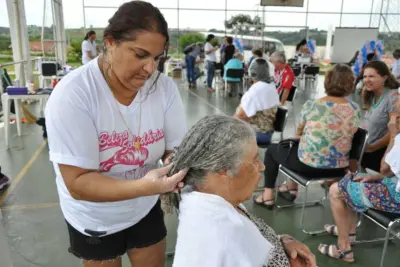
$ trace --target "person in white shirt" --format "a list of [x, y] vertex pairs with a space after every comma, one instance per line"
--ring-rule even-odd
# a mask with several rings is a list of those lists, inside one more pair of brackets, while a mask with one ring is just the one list
[[215, 37], [213, 34], [209, 34], [206, 39], [206, 42], [204, 47], [206, 64], [207, 72], [207, 80], [208, 92], [213, 92], [214, 90], [212, 87], [212, 83], [214, 78], [215, 72], [215, 67], [217, 60], [216, 55], [216, 51], [220, 48], [217, 46], [213, 46], [212, 41], [213, 41]]
[[174, 203], [179, 209], [179, 222], [173, 267], [230, 267], [234, 266], [247, 267], [287, 267], [291, 266], [302, 267], [316, 267], [315, 257], [306, 246], [288, 235], [278, 236], [275, 231], [259, 218], [249, 213], [241, 203], [250, 199], [260, 179], [260, 172], [264, 170], [264, 165], [260, 159], [254, 131], [247, 123], [234, 118], [222, 115], [211, 115], [203, 118], [191, 128], [173, 155], [173, 166], [169, 175], [177, 173], [180, 168], [189, 168], [184, 180], [185, 187], [181, 191], [181, 202], [177, 204], [177, 194], [171, 195], [165, 199], [167, 207]]
[[400, 49], [396, 49], [393, 53], [394, 61], [392, 67], [392, 72], [397, 81], [399, 81], [400, 83]]
[[253, 84], [243, 96], [235, 114], [234, 117], [250, 123], [256, 132], [257, 144], [261, 145], [265, 145], [269, 144], [274, 131], [274, 123], [278, 107], [280, 103], [278, 94], [272, 77], [270, 76], [267, 62], [262, 58], [257, 58], [253, 60], [249, 70], [249, 74], [253, 82]]
[[82, 52], [82, 64], [84, 65], [88, 63], [93, 59], [97, 57], [97, 53], [98, 51], [96, 43], [96, 35], [95, 31], [92, 30], [87, 33], [81, 46]]
[[114, 14], [104, 32], [105, 52], [87, 64], [73, 71], [62, 79], [55, 88], [46, 107], [46, 123], [50, 152], [50, 160], [53, 162], [61, 208], [67, 224], [70, 240], [70, 252], [82, 260], [85, 267], [121, 267], [121, 256], [127, 253], [132, 266], [164, 267], [166, 243], [166, 230], [158, 194], [174, 191], [179, 187], [185, 174], [185, 169], [173, 176], [166, 176], [171, 166], [157, 169], [157, 164], [161, 158], [166, 165], [174, 147], [178, 146], [186, 132], [184, 110], [177, 87], [171, 79], [156, 71], [160, 57], [166, 54], [168, 43], [168, 25], [160, 11], [149, 3], [141, 1], [132, 1], [124, 4]]

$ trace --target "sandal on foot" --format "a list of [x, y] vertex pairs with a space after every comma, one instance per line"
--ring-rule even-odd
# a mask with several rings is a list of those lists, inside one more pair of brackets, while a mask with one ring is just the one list
[[[294, 201], [297, 197], [297, 193], [298, 189], [289, 189], [287, 185], [284, 185], [285, 188], [286, 186], [286, 190], [282, 191], [278, 187], [278, 196], [279, 196], [291, 202], [295, 202]], [[290, 192], [294, 192], [294, 194], [292, 193]]]
[[[354, 262], [354, 260], [353, 256], [349, 257], [347, 256], [354, 253], [353, 252], [350, 248], [350, 250], [345, 250], [343, 251], [338, 248], [337, 245], [330, 245], [320, 244], [318, 248], [319, 252], [320, 252], [324, 255], [334, 259], [337, 259], [345, 261], [345, 262], [350, 263]], [[336, 249], [338, 255], [336, 255], [334, 254], [333, 249]]]
[[[333, 236], [338, 236], [338, 230], [336, 225], [331, 225], [327, 224], [323, 226], [325, 227], [324, 228], [327, 233]], [[350, 233], [349, 236], [350, 241], [353, 242], [356, 240], [356, 233]]]
[[[273, 209], [275, 204], [274, 203], [274, 199], [266, 200], [265, 201], [263, 195], [256, 195], [257, 196], [253, 196], [253, 202], [258, 205], [261, 206], [262, 206], [270, 210], [272, 210]], [[259, 196], [261, 196], [261, 202], [257, 200]], [[267, 204], [267, 202], [272, 202], [272, 204]]]

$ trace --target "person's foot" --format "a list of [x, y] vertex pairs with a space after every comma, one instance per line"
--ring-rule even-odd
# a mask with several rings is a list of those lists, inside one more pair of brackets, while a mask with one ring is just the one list
[[192, 89], [197, 89], [197, 84], [195, 83], [192, 84]]
[[0, 178], [0, 190], [2, 190], [10, 184], [10, 181], [8, 177], [4, 175]]
[[343, 260], [344, 261], [350, 263], [354, 262], [354, 255], [352, 250], [351, 249], [341, 250], [336, 246], [338, 245], [330, 245], [320, 244], [318, 248], [318, 249], [322, 254], [331, 258]]
[[[327, 224], [323, 226], [325, 227], [324, 228], [327, 233], [333, 236], [338, 236], [338, 229], [336, 225], [331, 225]], [[356, 241], [356, 233], [350, 233], [349, 236], [350, 242], [352, 242]]]
[[253, 202], [258, 205], [265, 207], [268, 209], [272, 210], [274, 207], [274, 198], [266, 200], [263, 195], [264, 194], [259, 194], [261, 195], [255, 196], [253, 198]]
[[212, 88], [208, 88], [207, 92], [208, 91], [210, 93], [214, 92], [215, 90]]
[[279, 187], [278, 191], [278, 195], [291, 202], [293, 202], [297, 197], [297, 193], [298, 189], [294, 187], [289, 186], [285, 184], [280, 187]]
[[192, 88], [192, 84], [190, 82], [188, 85], [189, 90], [190, 89]]

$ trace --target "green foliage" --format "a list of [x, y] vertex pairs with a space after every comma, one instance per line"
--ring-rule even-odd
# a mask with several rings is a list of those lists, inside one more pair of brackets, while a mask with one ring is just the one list
[[8, 50], [10, 45], [11, 45], [11, 39], [9, 35], [0, 34], [0, 50]]
[[70, 47], [68, 51], [68, 62], [71, 61], [76, 61], [80, 62], [82, 58], [81, 42], [71, 42]]
[[205, 38], [203, 34], [199, 33], [188, 33], [180, 37], [179, 38], [179, 47], [180, 51], [183, 51], [184, 48], [189, 45], [195, 43], [200, 42], [204, 42]]
[[246, 14], [239, 14], [235, 16], [232, 16], [229, 20], [225, 21], [225, 27], [228, 29], [233, 29], [236, 33], [246, 35], [255, 30], [258, 31], [262, 31], [264, 27], [264, 24], [259, 16], [255, 16], [254, 18], [251, 18], [251, 16]]

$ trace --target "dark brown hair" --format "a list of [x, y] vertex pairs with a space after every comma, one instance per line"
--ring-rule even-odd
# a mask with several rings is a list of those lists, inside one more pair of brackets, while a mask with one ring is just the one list
[[[158, 8], [147, 2], [136, 0], [125, 3], [119, 7], [113, 16], [109, 19], [109, 23], [105, 30], [103, 35], [104, 41], [108, 38], [112, 38], [117, 44], [126, 41], [131, 41], [135, 40], [137, 33], [145, 31], [148, 32], [159, 33], [166, 38], [164, 57], [167, 57], [169, 42], [168, 25], [164, 17]], [[151, 87], [155, 86], [161, 73], [158, 74]], [[103, 54], [107, 54], [107, 50], [105, 50]], [[109, 72], [105, 71], [105, 75]], [[149, 94], [151, 90], [147, 93]]]
[[229, 36], [227, 37], [226, 38], [228, 44], [232, 44], [233, 42], [233, 38]]
[[329, 96], [340, 97], [344, 97], [350, 95], [353, 91], [353, 86], [355, 78], [353, 73], [350, 67], [344, 64], [337, 64], [330, 70], [325, 74], [325, 80], [324, 85], [326, 94]]
[[166, 37], [167, 40], [166, 47], [168, 46], [169, 37], [168, 30], [168, 25], [164, 17], [158, 8], [147, 2], [141, 1], [132, 1], [122, 4], [113, 16], [109, 19], [109, 23], [104, 32], [104, 39], [111, 37], [117, 42], [134, 40], [137, 32], [143, 31], [159, 33]]
[[[399, 83], [393, 75], [386, 64], [382, 61], [371, 61], [364, 66], [364, 71], [369, 68], [371, 68], [375, 70], [381, 77], [387, 76], [387, 78], [385, 82], [384, 87], [388, 89], [396, 89], [400, 87]], [[373, 99], [375, 96], [375, 92], [368, 91], [364, 89], [363, 88], [362, 95], [362, 103], [364, 108], [368, 109], [371, 107]]]
[[263, 53], [261, 49], [257, 48], [253, 48], [252, 51], [253, 54], [259, 57], [262, 57], [263, 55]]

